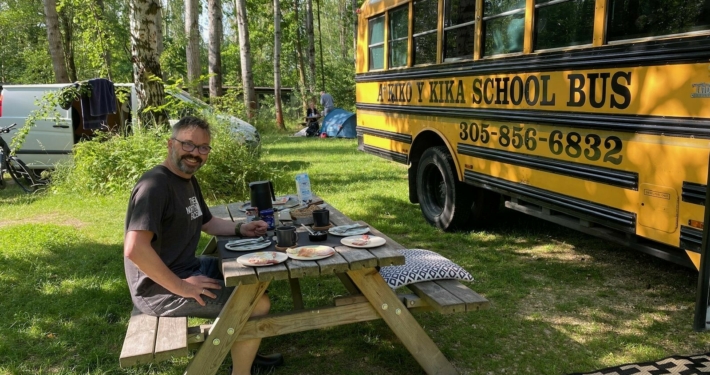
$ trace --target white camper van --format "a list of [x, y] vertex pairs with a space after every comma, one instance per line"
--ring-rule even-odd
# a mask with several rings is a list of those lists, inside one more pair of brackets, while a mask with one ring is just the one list
[[[84, 129], [80, 101], [75, 100], [69, 109], [64, 109], [58, 106], [54, 109], [58, 115], [58, 121], [54, 116], [54, 112], [50, 111], [49, 118], [36, 119], [35, 126], [31, 128], [17, 154], [31, 169], [47, 169], [68, 158], [75, 143], [92, 136], [94, 131]], [[5, 85], [0, 87], [0, 127], [6, 127], [14, 123], [18, 124], [5, 139], [9, 143], [14, 136], [21, 129], [32, 112], [40, 108], [39, 101], [49, 92], [58, 92], [70, 84], [38, 84], [36, 85]], [[134, 84], [115, 83], [115, 87], [130, 87], [131, 95], [130, 103], [117, 103], [117, 113], [108, 115], [106, 125], [112, 129], [122, 124], [130, 123], [134, 114], [130, 108], [137, 108]], [[232, 129], [239, 139], [253, 147], [258, 147], [260, 140], [258, 132], [253, 126], [231, 115], [216, 113], [217, 117], [229, 121]], [[200, 112], [191, 114], [196, 115], [215, 112], [209, 105], [183, 91], [169, 91], [165, 93]], [[170, 124], [176, 123], [180, 118], [170, 118]]]

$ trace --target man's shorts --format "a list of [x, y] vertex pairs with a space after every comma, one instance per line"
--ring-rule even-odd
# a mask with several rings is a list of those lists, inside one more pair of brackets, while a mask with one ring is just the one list
[[216, 318], [228, 300], [235, 287], [225, 287], [224, 278], [219, 268], [219, 261], [216, 257], [201, 256], [197, 258], [201, 263], [199, 271], [191, 276], [203, 275], [220, 281], [221, 289], [208, 289], [217, 296], [213, 299], [205, 295], [201, 296], [207, 306], [201, 306], [194, 298], [187, 298], [175, 295], [170, 298], [163, 304], [154, 309], [156, 316], [182, 316], [208, 318]]

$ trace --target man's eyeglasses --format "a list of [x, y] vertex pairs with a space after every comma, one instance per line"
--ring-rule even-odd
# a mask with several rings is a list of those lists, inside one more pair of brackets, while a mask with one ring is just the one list
[[186, 152], [191, 152], [195, 150], [197, 147], [199, 154], [206, 155], [210, 153], [211, 151], [211, 147], [206, 145], [204, 145], [198, 146], [190, 142], [186, 142], [179, 140], [175, 138], [170, 138], [182, 144], [182, 150]]

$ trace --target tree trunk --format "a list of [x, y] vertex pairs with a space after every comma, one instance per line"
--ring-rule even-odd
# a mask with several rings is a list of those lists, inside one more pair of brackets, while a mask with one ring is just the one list
[[306, 0], [306, 19], [307, 49], [307, 55], [309, 71], [308, 87], [311, 99], [315, 100], [316, 94], [316, 67], [314, 33], [313, 10], [312, 0]]
[[185, 0], [185, 32], [188, 37], [186, 49], [187, 61], [187, 83], [190, 90], [196, 97], [202, 98], [202, 86], [200, 80], [201, 71], [200, 60], [200, 38], [198, 18], [199, 16], [199, 0]]
[[63, 38], [62, 48], [63, 46], [63, 55], [66, 61], [66, 65], [69, 82], [74, 82], [78, 80], [77, 75], [77, 71], [74, 56], [74, 51], [73, 34], [74, 26], [72, 21], [73, 13], [69, 6], [65, 6], [58, 14], [58, 18], [60, 23], [60, 30], [64, 30], [61, 34]]
[[47, 28], [47, 34], [49, 46], [49, 50], [52, 60], [56, 83], [66, 83], [70, 82], [66, 67], [65, 57], [63, 51], [61, 38], [61, 34], [59, 30], [59, 22], [55, 0], [44, 0], [45, 17]]
[[158, 34], [157, 37], [157, 50], [158, 56], [161, 56], [164, 50], [164, 46], [163, 42], [164, 38], [164, 33], [163, 31], [165, 27], [165, 33], [168, 34], [168, 23], [163, 24], [164, 15], [162, 6], [158, 10], [156, 16], [156, 23], [157, 27], [156, 30]]
[[106, 71], [106, 77], [111, 81], [111, 53], [109, 39], [109, 32], [105, 29], [106, 26], [103, 0], [94, 0], [95, 4], [91, 3], [89, 4], [92, 10], [96, 24], [96, 29], [101, 47], [101, 53], [104, 63]]
[[339, 23], [339, 41], [341, 54], [341, 58], [344, 60], [347, 59], [347, 45], [346, 43], [348, 23], [346, 22], [347, 18], [346, 14], [347, 14], [346, 10], [347, 6], [346, 1], [348, 0], [338, 0], [339, 18], [338, 25]]
[[319, 44], [320, 55], [321, 75], [321, 91], [325, 91], [324, 65], [323, 54], [322, 36], [321, 25], [322, 24], [320, 14], [321, 9], [320, 0], [316, 0], [317, 7], [318, 7], [317, 11], [318, 21]]
[[299, 0], [294, 0], [294, 18], [296, 21], [297, 26], [296, 29], [296, 48], [297, 68], [299, 76], [299, 86], [301, 94], [302, 104], [303, 113], [305, 114], [307, 110], [307, 103], [308, 99], [306, 91], [306, 77], [303, 54], [302, 46], [301, 41], [301, 31], [299, 13]]
[[274, 14], [274, 90], [275, 100], [276, 122], [279, 129], [285, 130], [283, 118], [281, 96], [281, 73], [280, 69], [281, 47], [281, 18], [279, 0], [273, 0]]
[[[134, 76], [134, 80], [138, 104], [137, 110], [140, 123], [146, 126], [153, 125], [169, 128], [168, 118], [164, 110], [155, 110], [164, 106], [164, 87], [161, 79], [162, 75], [157, 46], [160, 26], [157, 22], [161, 4], [161, 0], [130, 0], [130, 8], [129, 13], [131, 28], [131, 48]], [[147, 106], [154, 109], [147, 111]]]
[[209, 30], [209, 44], [208, 67], [210, 76], [209, 81], [209, 94], [211, 99], [223, 96], [222, 83], [221, 54], [221, 43], [223, 35], [222, 14], [222, 4], [221, 0], [208, 0]]
[[246, 0], [235, 0], [235, 5], [237, 12], [237, 20], [239, 37], [240, 51], [241, 68], [243, 88], [243, 95], [248, 118], [251, 119], [255, 117], [257, 106], [251, 63], [251, 56], [248, 24], [246, 12]]

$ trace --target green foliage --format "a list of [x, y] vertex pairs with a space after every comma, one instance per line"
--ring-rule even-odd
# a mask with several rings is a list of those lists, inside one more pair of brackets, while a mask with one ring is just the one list
[[168, 132], [153, 128], [141, 127], [134, 129], [133, 135], [127, 136], [105, 133], [91, 141], [81, 142], [75, 145], [73, 151], [73, 157], [69, 163], [59, 165], [53, 175], [52, 190], [56, 192], [86, 194], [108, 194], [129, 191], [144, 172], [163, 161], [166, 153], [166, 143], [169, 136]]

